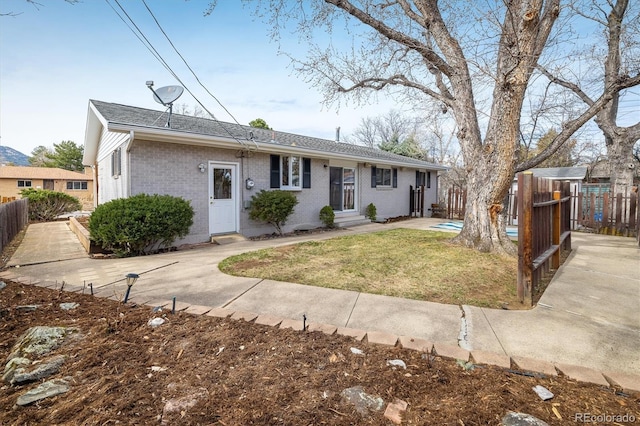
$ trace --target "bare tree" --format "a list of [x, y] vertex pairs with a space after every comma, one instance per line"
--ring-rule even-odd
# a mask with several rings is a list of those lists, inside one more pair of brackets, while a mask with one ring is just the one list
[[[337, 30], [340, 23], [346, 23], [340, 37], [352, 37], [352, 47], [341, 53], [334, 44], [324, 48], [311, 44], [306, 60], [293, 60], [296, 70], [322, 91], [327, 102], [345, 99], [362, 100], [371, 93], [391, 92], [417, 105], [433, 98], [451, 113], [457, 125], [457, 136], [467, 173], [468, 195], [463, 230], [453, 241], [480, 250], [515, 255], [516, 250], [506, 233], [506, 225], [502, 213], [503, 201], [511, 184], [516, 168], [522, 106], [531, 77], [561, 11], [560, 0], [514, 0], [489, 6], [484, 3], [428, 0], [362, 0], [357, 2], [346, 0], [262, 0], [255, 3], [260, 11], [270, 17], [275, 39], [288, 22], [296, 22], [295, 29], [301, 38], [313, 44], [314, 31], [321, 30], [325, 34]], [[640, 77], [619, 79], [576, 118], [566, 122], [544, 155], [550, 155], [576, 131], [611, 100], [616, 92], [640, 81]], [[485, 98], [488, 109], [482, 112]], [[529, 161], [536, 165], [542, 158]]]
[[[594, 104], [595, 96], [600, 96], [620, 81], [628, 80], [631, 73], [637, 75], [640, 69], [640, 42], [637, 37], [640, 33], [640, 7], [637, 3], [633, 5], [634, 10], [629, 10], [629, 0], [604, 1], [600, 0], [592, 0], [586, 4], [572, 5], [576, 13], [597, 24], [602, 29], [606, 48], [595, 50], [587, 68], [590, 72], [577, 82], [563, 76], [560, 70], [551, 71], [544, 68], [540, 68], [550, 81], [570, 90], [585, 104], [589, 106]], [[635, 173], [635, 166], [633, 152], [634, 146], [640, 139], [640, 120], [628, 126], [619, 125], [621, 108], [620, 104], [625, 92], [615, 92], [610, 101], [595, 115], [595, 122], [604, 134], [611, 181], [611, 189], [613, 193], [623, 192], [632, 186]], [[575, 75], [575, 70], [571, 70], [571, 75]], [[597, 89], [590, 89], [595, 85]]]

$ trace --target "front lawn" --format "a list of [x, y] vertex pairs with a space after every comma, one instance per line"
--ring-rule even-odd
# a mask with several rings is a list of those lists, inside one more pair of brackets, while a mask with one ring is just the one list
[[225, 259], [219, 266], [224, 273], [238, 276], [253, 277], [325, 287], [451, 304], [465, 304], [486, 307], [498, 308], [507, 306], [511, 309], [524, 308], [516, 299], [517, 259], [492, 254], [482, 253], [450, 244], [452, 233], [404, 229], [394, 229], [380, 232], [347, 236], [321, 241], [314, 241], [246, 253]]

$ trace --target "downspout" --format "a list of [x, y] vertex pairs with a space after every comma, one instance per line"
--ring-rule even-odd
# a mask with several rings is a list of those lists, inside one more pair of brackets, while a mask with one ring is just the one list
[[126, 186], [127, 194], [125, 195], [125, 199], [131, 196], [131, 181], [132, 183], [131, 174], [131, 168], [130, 151], [132, 146], [135, 139], [135, 132], [131, 129], [128, 142], [127, 142], [125, 150], [126, 154], [127, 173], [126, 174], [127, 179]]

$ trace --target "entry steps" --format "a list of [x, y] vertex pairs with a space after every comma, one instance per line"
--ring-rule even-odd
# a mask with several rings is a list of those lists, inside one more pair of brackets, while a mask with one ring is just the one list
[[336, 227], [343, 228], [367, 224], [371, 224], [371, 220], [367, 218], [363, 215], [358, 215], [338, 216], [337, 214], [334, 220], [334, 224]]

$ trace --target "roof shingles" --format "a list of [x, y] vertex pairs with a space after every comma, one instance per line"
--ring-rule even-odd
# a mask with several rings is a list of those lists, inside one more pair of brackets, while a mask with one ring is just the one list
[[[302, 149], [313, 150], [331, 155], [344, 155], [370, 161], [375, 160], [434, 170], [443, 170], [447, 167], [399, 155], [377, 149], [351, 144], [311, 137], [251, 127], [204, 118], [173, 114], [171, 118], [171, 130], [200, 135], [223, 138], [232, 138], [251, 147], [254, 141], [260, 144]], [[110, 123], [162, 130], [167, 121], [167, 113], [159, 111], [93, 100], [91, 102], [102, 116]]]

